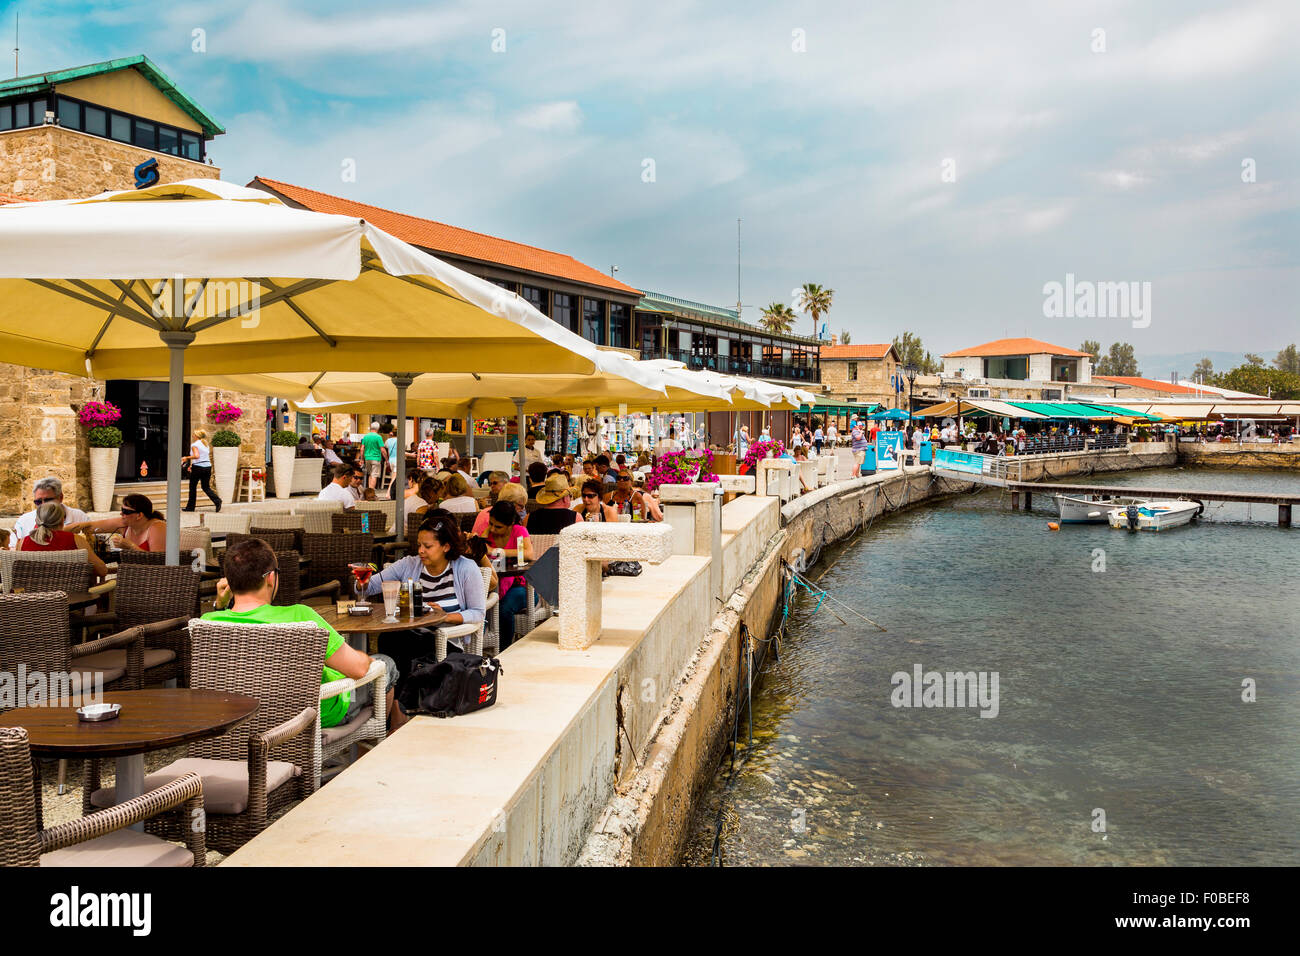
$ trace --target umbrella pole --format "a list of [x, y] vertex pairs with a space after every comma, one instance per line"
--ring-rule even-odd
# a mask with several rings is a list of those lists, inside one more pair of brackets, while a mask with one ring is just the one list
[[466, 423], [467, 441], [467, 457], [474, 458], [474, 434], [472, 409], [476, 399], [471, 399], [467, 405]]
[[392, 495], [396, 503], [394, 530], [400, 535], [405, 535], [405, 524], [404, 509], [406, 476], [405, 431], [407, 391], [413, 380], [413, 375], [409, 374], [389, 373], [397, 390], [397, 435], [395, 473]]
[[516, 410], [517, 432], [517, 458], [520, 481], [524, 488], [528, 489], [524, 455], [525, 449], [524, 440], [525, 432], [524, 411], [525, 397], [512, 397], [511, 401], [515, 404]]
[[[184, 349], [196, 339], [195, 333], [181, 330], [160, 332], [160, 337], [169, 350], [167, 473], [167, 493], [165, 505], [166, 531], [166, 562], [171, 565], [179, 564], [179, 548], [181, 480], [182, 432], [185, 426], [183, 405], [184, 391]], [[184, 315], [184, 288], [182, 282], [176, 281], [174, 285], [178, 306], [173, 315]]]

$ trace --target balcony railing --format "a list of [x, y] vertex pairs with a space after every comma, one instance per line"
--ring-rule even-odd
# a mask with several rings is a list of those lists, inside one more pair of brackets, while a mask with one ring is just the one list
[[778, 379], [812, 384], [820, 382], [819, 369], [815, 366], [806, 366], [759, 361], [726, 355], [699, 355], [676, 350], [656, 351], [643, 350], [640, 357], [645, 360], [658, 359], [668, 359], [682, 362], [689, 369], [710, 371], [762, 379]]

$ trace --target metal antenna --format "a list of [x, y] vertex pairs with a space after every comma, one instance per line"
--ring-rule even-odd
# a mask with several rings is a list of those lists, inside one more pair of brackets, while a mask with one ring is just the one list
[[737, 222], [737, 318], [740, 319], [742, 310], [741, 279], [741, 224], [742, 220], [738, 217]]
[[15, 9], [15, 46], [14, 50], [15, 56], [15, 78], [19, 78], [19, 57], [18, 34], [18, 25], [19, 13], [17, 9]]

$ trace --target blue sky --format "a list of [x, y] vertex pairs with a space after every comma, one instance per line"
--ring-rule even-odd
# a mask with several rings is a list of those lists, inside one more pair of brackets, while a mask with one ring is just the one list
[[[227, 127], [210, 150], [225, 178], [242, 183], [260, 174], [568, 253], [637, 286], [719, 304], [736, 302], [736, 218], [744, 218], [741, 292], [747, 318], [808, 280], [836, 289], [829, 325], [867, 343], [914, 330], [935, 354], [1002, 336], [1030, 335], [1073, 347], [1086, 338], [1131, 341], [1140, 355], [1207, 350], [1272, 352], [1300, 336], [1300, 98], [1300, 4], [1284, 0], [1236, 3], [1167, 2], [820, 3], [392, 3], [262, 2], [244, 9], [228, 3], [119, 3], [0, 3], [0, 48], [11, 48], [14, 8], [19, 9], [22, 74], [143, 52]], [[1044, 318], [1043, 286], [1069, 274], [1085, 280], [1151, 282], [1151, 325], [1139, 330], [1123, 319]], [[345, 160], [356, 161], [356, 182], [341, 178]], [[1245, 160], [1254, 161], [1255, 182], [1241, 180]], [[204, 30], [205, 52], [194, 52], [194, 30]], [[643, 181], [644, 160], [654, 159], [654, 182]], [[491, 48], [497, 29], [504, 30], [505, 51]], [[941, 176], [951, 158], [956, 181]]]

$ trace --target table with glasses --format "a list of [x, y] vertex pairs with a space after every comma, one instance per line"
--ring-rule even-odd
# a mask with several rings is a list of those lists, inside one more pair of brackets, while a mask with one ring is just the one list
[[439, 620], [431, 610], [418, 617], [412, 617], [408, 608], [399, 608], [398, 621], [391, 623], [386, 622], [382, 597], [372, 596], [370, 604], [371, 610], [370, 615], [339, 614], [336, 605], [312, 606], [330, 626], [347, 640], [349, 644], [364, 652], [372, 654], [377, 652], [377, 638], [380, 633], [410, 630], [416, 628], [436, 626]]
[[[121, 704], [120, 715], [108, 720], [91, 722], [80, 720], [73, 705], [16, 708], [0, 715], [0, 726], [26, 728], [32, 753], [40, 757], [63, 759], [77, 757], [116, 758], [115, 802], [122, 803], [144, 793], [144, 754], [223, 734], [255, 714], [260, 704], [256, 698], [240, 694], [189, 688], [161, 689], [103, 692], [101, 702]], [[132, 828], [143, 831], [143, 824], [134, 824]]]

